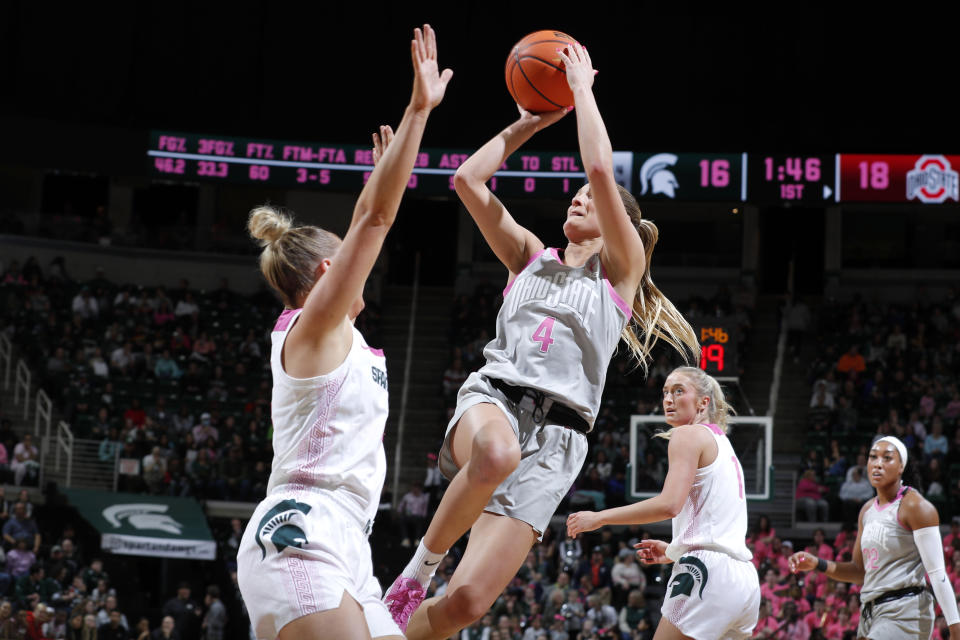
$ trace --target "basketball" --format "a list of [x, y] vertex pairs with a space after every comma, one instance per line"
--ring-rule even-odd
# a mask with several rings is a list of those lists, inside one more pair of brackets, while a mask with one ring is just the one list
[[557, 50], [577, 42], [574, 38], [560, 31], [542, 30], [529, 34], [516, 43], [509, 54], [505, 67], [505, 77], [508, 90], [515, 101], [526, 110], [535, 113], [554, 111], [570, 106], [574, 103], [573, 95], [567, 83], [564, 64], [559, 57]]

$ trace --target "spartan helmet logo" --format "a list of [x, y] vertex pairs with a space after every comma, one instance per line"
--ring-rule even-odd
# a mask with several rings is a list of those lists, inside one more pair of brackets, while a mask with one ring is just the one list
[[150, 503], [129, 503], [113, 505], [103, 510], [102, 515], [114, 528], [122, 527], [122, 521], [125, 520], [137, 530], [153, 529], [176, 535], [181, 533], [183, 525], [165, 513], [169, 510], [169, 505]]
[[668, 586], [672, 587], [670, 598], [682, 595], [691, 596], [695, 585], [699, 583], [698, 597], [702, 598], [702, 594], [708, 579], [708, 570], [701, 560], [693, 556], [684, 556], [679, 561], [682, 571], [675, 576]]
[[291, 521], [296, 519], [300, 524], [305, 526], [304, 515], [310, 512], [312, 506], [290, 499], [286, 499], [277, 504], [264, 515], [258, 526], [256, 541], [262, 552], [262, 559], [266, 557], [266, 550], [263, 540], [268, 540], [280, 554], [287, 547], [302, 548], [307, 541], [303, 527]]
[[675, 190], [679, 185], [675, 176], [668, 168], [674, 166], [678, 160], [678, 156], [670, 153], [661, 153], [650, 157], [643, 164], [640, 169], [641, 189], [641, 195], [645, 195], [649, 192], [653, 194], [663, 194], [672, 199], [675, 198]]

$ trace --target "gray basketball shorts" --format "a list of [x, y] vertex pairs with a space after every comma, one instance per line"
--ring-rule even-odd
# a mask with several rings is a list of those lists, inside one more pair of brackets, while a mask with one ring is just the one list
[[[498, 486], [484, 510], [491, 513], [508, 516], [527, 523], [534, 529], [540, 540], [557, 507], [579, 474], [587, 454], [587, 440], [585, 434], [564, 426], [547, 423], [538, 424], [534, 421], [531, 402], [513, 403], [481, 374], [473, 372], [459, 390], [456, 410], [448, 425], [438, 461], [440, 471], [451, 480], [459, 470], [452, 456], [451, 432], [463, 414], [470, 408], [479, 403], [492, 403], [503, 412], [518, 439], [522, 455], [518, 467]], [[544, 416], [549, 409], [551, 401], [547, 398], [543, 407]]]
[[926, 590], [917, 595], [907, 596], [877, 605], [864, 604], [861, 608], [861, 616], [857, 632], [857, 637], [872, 640], [898, 640], [929, 639], [933, 630], [934, 614], [934, 599], [931, 593]]

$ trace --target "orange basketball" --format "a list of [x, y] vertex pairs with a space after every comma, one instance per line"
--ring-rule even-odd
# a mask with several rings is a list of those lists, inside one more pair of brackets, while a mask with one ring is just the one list
[[512, 49], [508, 57], [505, 68], [506, 83], [511, 96], [521, 107], [533, 113], [553, 111], [573, 105], [574, 99], [566, 79], [565, 66], [556, 50], [577, 42], [574, 38], [560, 31], [542, 30], [530, 34], [521, 39]]

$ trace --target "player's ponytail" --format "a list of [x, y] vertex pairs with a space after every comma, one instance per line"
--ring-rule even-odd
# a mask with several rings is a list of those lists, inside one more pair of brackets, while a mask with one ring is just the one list
[[311, 291], [316, 279], [316, 268], [320, 261], [333, 255], [341, 243], [335, 234], [313, 226], [294, 226], [291, 217], [268, 205], [263, 205], [251, 210], [247, 225], [250, 235], [260, 243], [262, 250], [259, 261], [261, 271], [270, 286], [279, 293], [285, 306], [289, 308], [296, 307], [300, 298]]
[[640, 236], [645, 250], [645, 269], [632, 306], [632, 317], [621, 336], [626, 343], [631, 353], [646, 372], [648, 365], [651, 360], [650, 352], [658, 339], [662, 339], [682, 355], [686, 362], [699, 363], [700, 346], [693, 328], [671, 302], [654, 284], [651, 274], [651, 258], [660, 233], [654, 222], [642, 218], [639, 204], [629, 191], [618, 184], [618, 190], [625, 208]]

